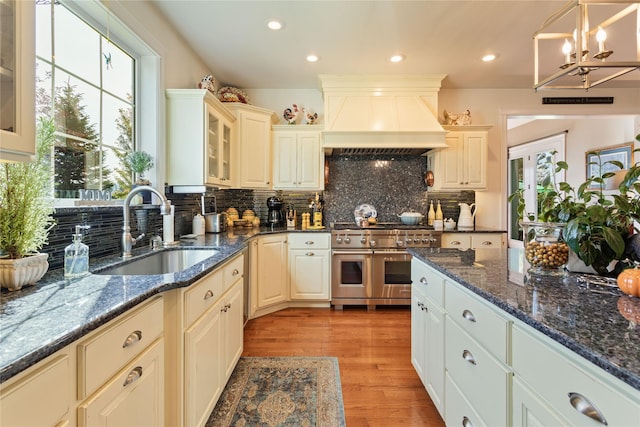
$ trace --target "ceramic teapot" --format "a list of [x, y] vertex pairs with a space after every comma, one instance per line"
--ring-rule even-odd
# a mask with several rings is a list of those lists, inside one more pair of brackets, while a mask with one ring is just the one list
[[474, 224], [474, 219], [476, 211], [475, 207], [475, 203], [470, 204], [464, 203], [459, 203], [460, 212], [457, 224], [459, 228], [473, 228]]

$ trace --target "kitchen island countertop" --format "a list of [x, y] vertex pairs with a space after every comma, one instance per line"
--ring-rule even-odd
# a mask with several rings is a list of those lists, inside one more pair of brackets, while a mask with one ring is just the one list
[[409, 248], [411, 254], [504, 311], [527, 324], [640, 391], [640, 361], [638, 350], [640, 346], [640, 324], [633, 323], [622, 315], [623, 311], [628, 316], [628, 310], [640, 313], [640, 299], [623, 294], [617, 287], [603, 287], [595, 284], [587, 285], [582, 282], [581, 278], [590, 276], [570, 274], [564, 277], [525, 276], [521, 249], [488, 249], [460, 251], [456, 249], [442, 249], [438, 250]]
[[[26, 286], [18, 291], [10, 292], [3, 288], [0, 294], [0, 383], [5, 381], [153, 296], [169, 289], [189, 286], [247, 247], [247, 243], [252, 236], [289, 232], [326, 232], [329, 230], [294, 230], [283, 228], [260, 227], [256, 228], [233, 228], [226, 232], [201, 236], [194, 239], [181, 240], [176, 248], [216, 248], [219, 252], [213, 256], [181, 272], [155, 275], [116, 276], [93, 274], [71, 281], [64, 280], [62, 269], [49, 271], [35, 286]], [[110, 257], [90, 260], [90, 270], [94, 272], [124, 261], [118, 254]], [[149, 248], [135, 248], [130, 262], [151, 253]]]

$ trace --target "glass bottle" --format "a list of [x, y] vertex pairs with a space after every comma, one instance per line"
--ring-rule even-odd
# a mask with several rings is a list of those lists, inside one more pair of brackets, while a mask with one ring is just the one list
[[443, 220], [443, 214], [440, 201], [439, 199], [437, 202], [437, 208], [435, 214], [435, 219], [438, 220]]
[[65, 248], [64, 265], [64, 279], [75, 279], [89, 274], [89, 247], [82, 242], [82, 235], [81, 230], [90, 228], [88, 226], [76, 225], [76, 233], [74, 234], [72, 243]]
[[435, 213], [433, 203], [433, 201], [430, 202], [430, 207], [429, 209], [427, 219], [428, 217], [428, 222], [427, 222], [429, 226], [433, 226], [435, 218]]

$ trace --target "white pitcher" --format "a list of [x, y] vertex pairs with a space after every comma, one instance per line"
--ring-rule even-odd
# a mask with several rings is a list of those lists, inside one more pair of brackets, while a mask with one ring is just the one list
[[460, 213], [457, 225], [458, 225], [458, 228], [473, 228], [474, 224], [474, 219], [476, 212], [475, 203], [470, 204], [464, 203], [459, 203]]

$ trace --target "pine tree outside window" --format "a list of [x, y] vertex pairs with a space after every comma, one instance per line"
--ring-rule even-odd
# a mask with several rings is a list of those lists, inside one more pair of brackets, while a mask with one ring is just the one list
[[116, 198], [126, 196], [131, 186], [133, 175], [125, 160], [127, 154], [135, 148], [135, 59], [117, 45], [105, 34], [98, 31], [57, 1], [39, 0], [36, 5], [36, 116], [55, 117], [57, 140], [52, 153], [53, 177], [53, 196], [60, 199], [80, 198], [80, 190], [108, 190]]

